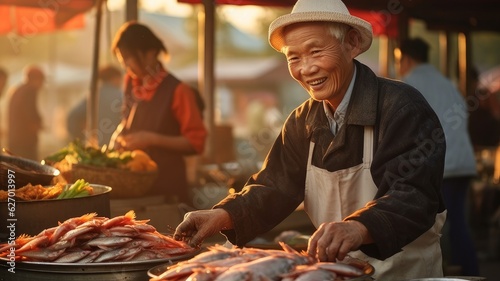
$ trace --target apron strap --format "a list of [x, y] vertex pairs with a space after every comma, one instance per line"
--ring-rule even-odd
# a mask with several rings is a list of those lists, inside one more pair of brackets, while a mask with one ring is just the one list
[[373, 140], [374, 136], [373, 127], [371, 126], [365, 126], [364, 129], [364, 141], [363, 158], [363, 162], [364, 168], [370, 168], [373, 158]]

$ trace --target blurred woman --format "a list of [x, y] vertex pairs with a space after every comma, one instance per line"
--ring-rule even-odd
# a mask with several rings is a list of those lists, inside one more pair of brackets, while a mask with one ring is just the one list
[[162, 64], [159, 59], [162, 53], [168, 55], [167, 49], [161, 41], [148, 27], [137, 22], [133, 21], [124, 24], [117, 33], [112, 44], [112, 50], [126, 70], [124, 92], [124, 107], [122, 120], [110, 141], [110, 148], [131, 150], [138, 149], [145, 150], [158, 165], [158, 178], [148, 195], [163, 195], [168, 202], [182, 202], [192, 206], [190, 193], [188, 187], [184, 156], [203, 153], [207, 132], [203, 122], [197, 93], [185, 83], [173, 76]]

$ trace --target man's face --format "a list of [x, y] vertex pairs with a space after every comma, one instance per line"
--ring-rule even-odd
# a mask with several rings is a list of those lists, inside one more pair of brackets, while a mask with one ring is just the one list
[[321, 23], [299, 23], [286, 27], [284, 31], [284, 46], [282, 50], [287, 59], [289, 71], [291, 75], [310, 95], [314, 100], [328, 100], [332, 105], [337, 106], [342, 99], [349, 85], [352, 75], [352, 56], [346, 45], [341, 42], [330, 33], [328, 25]]

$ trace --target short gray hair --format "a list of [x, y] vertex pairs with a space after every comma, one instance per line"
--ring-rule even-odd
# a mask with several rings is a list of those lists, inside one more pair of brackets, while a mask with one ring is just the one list
[[344, 38], [347, 33], [350, 29], [351, 27], [348, 25], [343, 23], [333, 22], [325, 22], [325, 25], [328, 27], [329, 33], [343, 43], [344, 42]]

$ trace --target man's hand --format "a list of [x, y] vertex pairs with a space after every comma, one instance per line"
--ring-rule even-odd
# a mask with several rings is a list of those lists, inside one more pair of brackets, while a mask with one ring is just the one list
[[372, 243], [373, 241], [368, 231], [364, 225], [356, 221], [346, 221], [342, 222], [337, 222], [323, 223], [311, 237], [309, 241], [308, 250], [309, 255], [317, 258], [321, 261], [327, 261], [334, 262], [337, 260], [343, 260], [350, 251], [358, 250], [361, 245], [364, 244]]
[[177, 227], [174, 234], [174, 238], [177, 240], [181, 240], [186, 242], [193, 247], [198, 247], [203, 241], [206, 238], [214, 235], [222, 230], [232, 229], [233, 225], [229, 215], [224, 209], [213, 209], [211, 210], [202, 210], [190, 212], [185, 215], [183, 220]]

